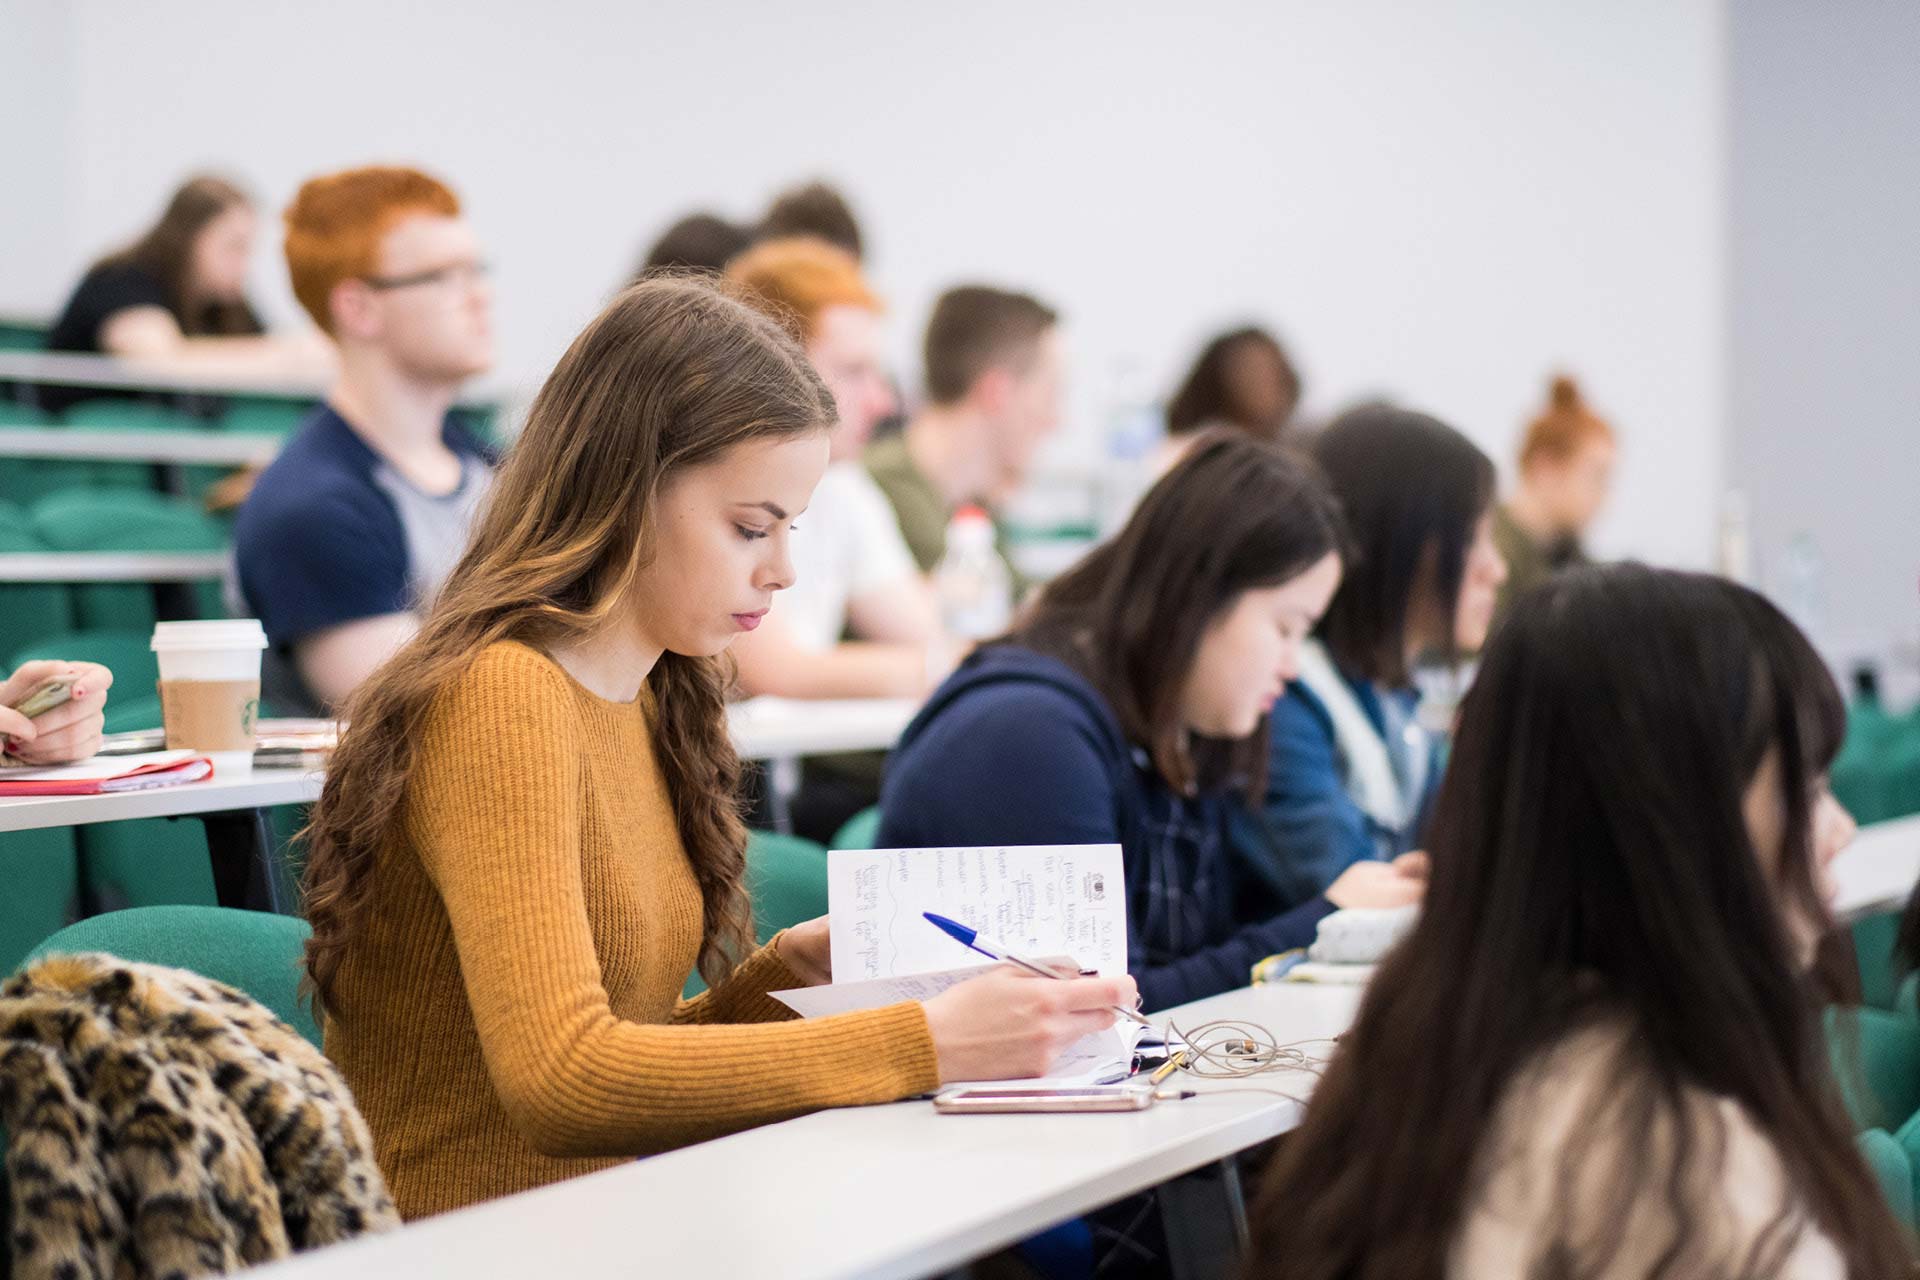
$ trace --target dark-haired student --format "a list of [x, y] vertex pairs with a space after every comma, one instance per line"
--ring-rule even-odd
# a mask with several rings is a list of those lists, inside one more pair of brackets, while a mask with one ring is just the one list
[[1283, 903], [1309, 900], [1349, 867], [1368, 859], [1391, 859], [1415, 850], [1438, 777], [1437, 747], [1417, 719], [1419, 696], [1411, 674], [1422, 656], [1471, 653], [1484, 643], [1505, 566], [1493, 542], [1494, 469], [1484, 454], [1461, 434], [1429, 416], [1386, 405], [1368, 405], [1342, 415], [1314, 440], [1313, 453], [1342, 508], [1354, 545], [1354, 559], [1270, 722], [1271, 747], [1261, 805], [1236, 815], [1233, 840], [1242, 866]]
[[1897, 1277], [1915, 1273], [1911, 1251], [1850, 1137], [1828, 1068], [1809, 972], [1817, 938], [1830, 926], [1828, 865], [1853, 830], [1825, 783], [1845, 727], [1839, 695], [1819, 656], [1781, 613], [1753, 592], [1720, 579], [1629, 567], [1572, 570], [1531, 595], [1493, 637], [1466, 699], [1430, 837], [1432, 883], [1419, 922], [1379, 970], [1297, 1130], [1280, 1150], [1255, 1209], [1249, 1275], [1260, 1280], [1520, 1280], [1524, 1277]]
[[676, 220], [650, 247], [634, 278], [638, 280], [657, 273], [679, 271], [721, 275], [731, 261], [750, 246], [753, 234], [747, 229], [713, 213], [697, 212]]
[[1268, 442], [1279, 441], [1291, 423], [1302, 396], [1301, 378], [1279, 341], [1263, 327], [1247, 326], [1220, 333], [1206, 344], [1166, 407], [1166, 436], [1152, 458], [1151, 473], [1156, 477], [1172, 467], [1204, 430], [1217, 427], [1231, 428]]
[[1417, 901], [1422, 881], [1398, 868], [1373, 861], [1355, 867], [1301, 906], [1247, 922], [1258, 885], [1241, 882], [1227, 847], [1228, 814], [1238, 794], [1257, 793], [1266, 757], [1266, 713], [1296, 669], [1299, 651], [1342, 575], [1338, 518], [1332, 499], [1296, 461], [1243, 437], [1221, 434], [1198, 443], [1187, 459], [1151, 490], [1123, 531], [1046, 588], [1016, 630], [969, 657], [910, 725], [888, 764], [879, 844], [890, 847], [1118, 842], [1124, 850], [1132, 966], [1146, 1008], [1156, 1010], [1244, 985], [1259, 959], [1311, 942], [1318, 920], [1336, 907], [1389, 906]]
[[[1130, 979], [1041, 980], [1004, 966], [925, 1001], [800, 1023], [766, 993], [831, 979], [827, 920], [801, 923], [753, 951], [735, 756], [726, 732], [724, 651], [793, 579], [790, 536], [827, 464], [834, 403], [799, 346], [774, 322], [702, 282], [658, 278], [627, 289], [573, 343], [538, 394], [465, 553], [410, 640], [357, 690], [307, 837], [308, 971], [325, 1015], [325, 1049], [352, 1085], [402, 1215], [428, 1215], [823, 1107], [899, 1100], [949, 1080], [1038, 1075], [1076, 1037], [1113, 1023], [1112, 1004], [1136, 999]], [[696, 963], [712, 987], [691, 1002], [678, 997]]]
[[[53, 351], [103, 354], [139, 360], [157, 369], [231, 375], [324, 377], [335, 366], [330, 345], [319, 334], [268, 335], [246, 297], [246, 280], [257, 236], [257, 214], [251, 198], [231, 181], [211, 174], [191, 178], [174, 192], [160, 218], [132, 244], [96, 262], [78, 284], [49, 331], [47, 347]], [[56, 410], [107, 392], [75, 388], [50, 388], [41, 394], [45, 406]]]
[[864, 257], [864, 237], [857, 218], [845, 196], [835, 187], [821, 180], [813, 180], [784, 190], [772, 200], [756, 231], [755, 241], [808, 237], [824, 241], [845, 252], [858, 262]]

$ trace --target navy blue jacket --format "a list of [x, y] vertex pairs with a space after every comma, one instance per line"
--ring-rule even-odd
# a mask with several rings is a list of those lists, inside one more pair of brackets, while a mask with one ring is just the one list
[[1267, 956], [1311, 943], [1318, 921], [1333, 908], [1322, 896], [1277, 916], [1263, 887], [1242, 875], [1228, 849], [1227, 824], [1232, 798], [1223, 792], [1183, 797], [1161, 780], [1141, 749], [1128, 742], [1110, 706], [1086, 680], [1058, 660], [1015, 646], [1003, 645], [976, 652], [946, 681], [909, 726], [889, 761], [882, 797], [880, 848], [1119, 843], [1124, 851], [1131, 967], [1148, 1010], [1160, 1009], [1247, 985], [1253, 965]]
[[[1306, 901], [1319, 894], [1350, 866], [1367, 859], [1390, 860], [1417, 847], [1441, 773], [1430, 748], [1425, 765], [1425, 785], [1414, 799], [1413, 818], [1403, 827], [1386, 826], [1369, 817], [1350, 796], [1331, 715], [1318, 696], [1301, 681], [1293, 681], [1270, 716], [1270, 749], [1264, 805], [1258, 813], [1237, 806], [1231, 824], [1231, 840], [1243, 874], [1258, 879], [1281, 906]], [[1389, 701], [1402, 722], [1413, 718], [1420, 700], [1415, 690], [1382, 689], [1368, 681], [1348, 677], [1347, 684], [1377, 732], [1387, 733]]]

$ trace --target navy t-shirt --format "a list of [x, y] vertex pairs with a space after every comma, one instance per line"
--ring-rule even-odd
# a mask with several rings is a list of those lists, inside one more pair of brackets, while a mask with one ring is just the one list
[[447, 496], [422, 494], [397, 475], [331, 406], [321, 405], [305, 421], [282, 452], [262, 474], [239, 513], [235, 527], [235, 565], [239, 594], [247, 611], [261, 621], [270, 645], [266, 695], [279, 711], [319, 712], [317, 702], [298, 680], [291, 662], [293, 646], [305, 637], [352, 621], [415, 610], [444, 578], [463, 547], [466, 528], [490, 482], [494, 454], [450, 414], [443, 429], [443, 442], [463, 460], [461, 487]]

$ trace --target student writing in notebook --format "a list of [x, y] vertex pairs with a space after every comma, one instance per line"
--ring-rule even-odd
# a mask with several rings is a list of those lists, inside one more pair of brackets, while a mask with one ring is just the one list
[[1297, 668], [1300, 647], [1335, 591], [1342, 569], [1338, 512], [1325, 488], [1280, 450], [1237, 434], [1217, 433], [1197, 442], [1187, 458], [1151, 489], [1122, 532], [1047, 587], [1014, 632], [971, 654], [908, 728], [888, 765], [879, 847], [1118, 842], [1124, 851], [1132, 969], [1150, 1011], [1245, 985], [1259, 959], [1312, 942], [1318, 920], [1336, 907], [1393, 906], [1418, 901], [1422, 881], [1402, 868], [1373, 861], [1355, 867], [1293, 911], [1261, 910], [1262, 886], [1239, 877], [1227, 849], [1227, 821], [1236, 795], [1257, 794], [1265, 761], [1267, 712]]
[[1846, 728], [1842, 704], [1822, 660], [1786, 618], [1756, 593], [1719, 579], [1626, 567], [1572, 570], [1521, 601], [1489, 645], [1465, 705], [1430, 833], [1431, 889], [1414, 930], [1384, 962], [1257, 1202], [1249, 1274], [1262, 1280], [1339, 1276], [1353, 1280], [1912, 1276], [1911, 1253], [1850, 1136], [1833, 1084], [1809, 971], [1818, 937], [1831, 925], [1827, 866], [1853, 833], [1825, 780]]
[[[1128, 978], [1054, 981], [999, 968], [926, 1001], [800, 1023], [766, 993], [831, 979], [827, 920], [791, 928], [748, 955], [751, 925], [737, 793], [741, 767], [727, 737], [723, 653], [793, 578], [789, 538], [826, 466], [833, 403], [801, 351], [775, 323], [701, 282], [658, 278], [630, 287], [577, 338], [538, 395], [466, 552], [413, 637], [357, 691], [307, 838], [308, 971], [325, 1013], [325, 1048], [353, 1086], [402, 1214], [416, 1218], [821, 1107], [902, 1099], [948, 1080], [1030, 1076], [1137, 996]], [[712, 988], [691, 1002], [678, 996], [696, 962]]]

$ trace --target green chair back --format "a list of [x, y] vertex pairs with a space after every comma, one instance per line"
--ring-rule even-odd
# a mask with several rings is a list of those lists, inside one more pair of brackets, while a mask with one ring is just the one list
[[157, 906], [107, 913], [65, 927], [33, 949], [25, 964], [50, 954], [100, 951], [133, 961], [187, 969], [247, 992], [318, 1047], [321, 1033], [298, 994], [303, 949], [310, 932], [305, 922], [293, 917], [207, 906]]
[[833, 836], [829, 848], [841, 850], [867, 850], [875, 847], [882, 814], [877, 806], [871, 806], [848, 819]]
[[[49, 636], [71, 630], [74, 625], [74, 604], [72, 594], [66, 584], [39, 582], [0, 582], [0, 660]], [[19, 507], [0, 508], [0, 553], [40, 553], [49, 550], [32, 531], [27, 517], [18, 514]], [[18, 662], [8, 662], [6, 668], [9, 673]]]
[[103, 665], [113, 673], [114, 683], [109, 695], [109, 712], [117, 705], [157, 697], [158, 663], [150, 648], [151, 630], [98, 628], [70, 630], [45, 637], [35, 643], [12, 651], [7, 664], [10, 668], [27, 661], [46, 659], [91, 662]]
[[286, 436], [296, 429], [315, 406], [312, 400], [249, 396], [239, 396], [230, 399], [220, 419], [221, 428], [230, 432]]
[[758, 941], [764, 944], [781, 930], [827, 913], [827, 850], [816, 842], [796, 836], [762, 831], [750, 832], [746, 853], [748, 886], [752, 897]]
[[[31, 508], [35, 533], [50, 549], [66, 551], [195, 552], [224, 550], [229, 539], [225, 525], [189, 501], [138, 489], [65, 490], [42, 499]], [[152, 588], [142, 583], [88, 583], [73, 586], [76, 618], [82, 627], [150, 631], [155, 619]], [[195, 598], [200, 616], [222, 617], [218, 581], [196, 583]]]
[[1901, 912], [1888, 912], [1867, 917], [1855, 922], [1850, 931], [1861, 983], [1862, 1003], [1867, 1007], [1890, 1011], [1896, 1008], [1897, 980], [1894, 953], [1901, 916]]
[[211, 425], [207, 419], [166, 405], [140, 400], [108, 398], [93, 398], [71, 406], [61, 417], [68, 426], [79, 429], [170, 432], [175, 431], [195, 432], [207, 429]]
[[1830, 1060], [1842, 1098], [1857, 1130], [1874, 1127], [1893, 1128], [1920, 1110], [1920, 1022], [1876, 1008], [1834, 1008], [1826, 1010], [1825, 1024]]
[[1913, 1156], [1897, 1137], [1880, 1128], [1874, 1128], [1859, 1134], [1856, 1139], [1857, 1146], [1873, 1173], [1889, 1206], [1908, 1229], [1915, 1227], [1914, 1165]]
[[[827, 850], [816, 842], [797, 836], [756, 830], [749, 832], [746, 854], [746, 874], [753, 907], [757, 940], [763, 945], [783, 929], [827, 913]], [[697, 972], [690, 977], [683, 993], [690, 998], [706, 988]]]
[[39, 941], [76, 918], [79, 910], [79, 876], [74, 829], [64, 827], [0, 833], [0, 866], [5, 866], [6, 888], [0, 895], [0, 972], [9, 972]]
[[47, 324], [23, 319], [0, 320], [0, 350], [13, 351], [37, 351], [44, 350], [49, 329]]

